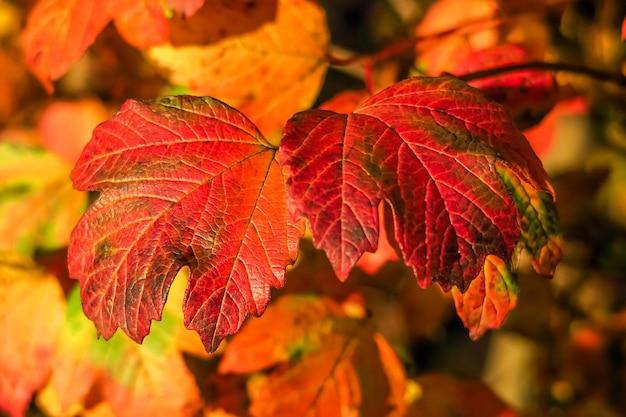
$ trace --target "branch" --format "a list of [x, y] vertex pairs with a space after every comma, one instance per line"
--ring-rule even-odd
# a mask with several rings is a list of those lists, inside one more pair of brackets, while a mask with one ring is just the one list
[[504, 65], [461, 75], [455, 75], [455, 77], [467, 82], [478, 79], [523, 70], [538, 70], [561, 71], [585, 75], [600, 81], [610, 82], [622, 87], [626, 87], [626, 77], [622, 74], [609, 72], [597, 69], [571, 64], [556, 62], [549, 62], [533, 61], [524, 63], [516, 64]]

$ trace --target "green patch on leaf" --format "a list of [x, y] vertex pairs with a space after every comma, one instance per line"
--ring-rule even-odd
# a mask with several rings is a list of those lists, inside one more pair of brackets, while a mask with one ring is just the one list
[[514, 173], [502, 164], [497, 163], [496, 169], [504, 181], [505, 185], [518, 209], [518, 221], [520, 226], [522, 242], [533, 258], [533, 267], [540, 274], [552, 276], [555, 268], [562, 255], [563, 241], [560, 234], [557, 211], [552, 197], [548, 192], [534, 189], [531, 185], [523, 181]]

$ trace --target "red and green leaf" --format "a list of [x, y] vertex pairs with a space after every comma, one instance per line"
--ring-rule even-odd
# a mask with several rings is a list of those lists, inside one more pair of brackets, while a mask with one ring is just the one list
[[451, 289], [458, 315], [469, 330], [471, 339], [476, 339], [489, 329], [496, 329], [500, 327], [509, 313], [516, 305], [519, 288], [516, 278], [512, 275], [504, 261], [493, 255], [489, 255], [486, 259], [482, 270], [478, 277], [472, 281], [469, 288], [463, 294], [456, 288]]
[[69, 267], [71, 276], [80, 280], [82, 301], [85, 312], [105, 338], [110, 338], [119, 326], [135, 341], [141, 341], [149, 332], [151, 321], [160, 319], [169, 288], [178, 270], [184, 266], [190, 266], [190, 278], [183, 302], [184, 322], [188, 328], [198, 331], [207, 350], [214, 351], [224, 337], [237, 331], [248, 314], [260, 315], [268, 304], [271, 288], [283, 286], [285, 269], [296, 257], [298, 240], [302, 233], [301, 224], [291, 221], [287, 211], [284, 179], [276, 157], [277, 150], [264, 139], [254, 125], [236, 110], [213, 98], [165, 97], [153, 102], [128, 101], [114, 117], [97, 128], [76, 165], [71, 177], [77, 189], [100, 191], [100, 196], [81, 219], [72, 233], [69, 250]]
[[[536, 246], [531, 251], [542, 271], [553, 269], [558, 257], [554, 204], [549, 183], [540, 162], [503, 107], [488, 100], [478, 91], [455, 79], [444, 78], [414, 78], [399, 83], [375, 95], [349, 115], [319, 110], [300, 112], [287, 122], [280, 148], [282, 165], [288, 176], [287, 185], [289, 204], [294, 216], [308, 218], [316, 245], [326, 251], [338, 276], [344, 279], [364, 252], [377, 250], [379, 230], [378, 205], [384, 199], [393, 211], [395, 237], [405, 261], [414, 271], [420, 285], [424, 287], [434, 280], [447, 290], [456, 285], [463, 293], [480, 273], [488, 255], [494, 255], [508, 262], [518, 241], [532, 242], [525, 227], [528, 222], [545, 240], [531, 243]], [[540, 207], [539, 216], [528, 207]], [[530, 204], [523, 199], [531, 195], [535, 197]]]

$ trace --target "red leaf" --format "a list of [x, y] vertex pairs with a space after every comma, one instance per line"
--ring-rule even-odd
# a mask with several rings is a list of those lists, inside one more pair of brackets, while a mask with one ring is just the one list
[[477, 339], [488, 329], [499, 328], [510, 311], [515, 308], [519, 288], [516, 280], [512, 275], [503, 261], [495, 256], [489, 255], [486, 259], [481, 273], [470, 285], [467, 291], [463, 294], [454, 287], [452, 291], [458, 316], [461, 318], [466, 328], [470, 329], [470, 338]]
[[[513, 180], [522, 181], [537, 195], [541, 194], [546, 215], [530, 222], [547, 236], [558, 234], [551, 223], [555, 217], [550, 185], [540, 162], [521, 133], [516, 129], [504, 108], [485, 99], [480, 92], [453, 78], [424, 78], [405, 80], [379, 93], [348, 115], [319, 110], [300, 112], [287, 122], [280, 147], [282, 166], [288, 174], [287, 187], [289, 203], [295, 217], [305, 217], [309, 220], [316, 245], [326, 251], [338, 276], [345, 279], [364, 251], [376, 251], [379, 231], [378, 206], [383, 198], [392, 207], [396, 240], [407, 264], [412, 267], [420, 285], [425, 288], [433, 279], [448, 291], [455, 284], [463, 292], [480, 272], [487, 256], [493, 254], [508, 262], [518, 241], [527, 237], [519, 227], [529, 214], [521, 192], [515, 195]], [[541, 265], [555, 264], [559, 257], [543, 254]], [[544, 248], [539, 241], [532, 254], [538, 256]]]
[[625, 17], [622, 23], [622, 27], [621, 36], [622, 41], [626, 41], [626, 17]]
[[389, 261], [394, 261], [399, 259], [396, 249], [389, 241], [389, 237], [386, 230], [394, 226], [385, 224], [385, 217], [392, 215], [389, 211], [385, 214], [385, 208], [382, 203], [379, 207], [379, 224], [384, 225], [380, 227], [377, 250], [373, 253], [365, 252], [361, 257], [357, 263], [357, 267], [358, 267], [368, 274], [375, 274]]
[[[469, 82], [473, 86], [482, 90], [487, 97], [506, 106], [511, 113], [518, 127], [524, 129], [535, 125], [553, 108], [557, 101], [557, 87], [553, 75], [547, 71], [537, 70], [524, 70], [505, 74], [482, 78]], [[480, 50], [472, 53], [464, 59], [457, 60], [453, 71], [455, 75], [465, 74], [512, 64], [518, 64], [530, 61], [530, 54], [521, 46], [513, 44], [503, 44], [496, 47]]]
[[248, 314], [261, 315], [269, 300], [271, 287], [283, 286], [285, 268], [296, 257], [298, 240], [302, 233], [301, 225], [288, 221], [283, 178], [276, 158], [276, 149], [268, 144], [251, 122], [236, 110], [212, 98], [168, 97], [152, 102], [128, 101], [112, 119], [99, 126], [78, 161], [72, 176], [76, 189], [102, 191], [101, 195], [79, 222], [72, 234], [69, 250], [70, 275], [81, 280], [81, 297], [86, 315], [95, 322], [99, 331], [109, 339], [119, 326], [134, 340], [141, 341], [149, 331], [151, 320], [160, 318], [169, 287], [177, 271], [186, 264], [191, 268], [189, 283], [183, 303], [185, 326], [198, 332], [207, 350], [215, 350], [224, 337], [237, 331]]

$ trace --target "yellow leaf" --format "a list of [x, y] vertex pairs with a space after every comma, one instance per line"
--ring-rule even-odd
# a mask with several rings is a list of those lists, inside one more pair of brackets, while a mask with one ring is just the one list
[[328, 64], [326, 55], [329, 39], [324, 13], [320, 6], [308, 0], [279, 0], [275, 21], [264, 24], [254, 31], [223, 39], [216, 43], [204, 46], [199, 45], [176, 47], [170, 45], [158, 46], [148, 50], [148, 57], [169, 73], [170, 81], [174, 84], [189, 87], [191, 94], [212, 96], [237, 108], [249, 117], [268, 138], [277, 132], [291, 115], [312, 105], [322, 84]]
[[55, 277], [42, 272], [28, 259], [14, 254], [0, 253], [0, 409], [12, 416], [23, 415], [31, 400], [32, 394], [42, 386], [50, 371], [51, 361], [65, 313], [65, 302], [62, 290]]

